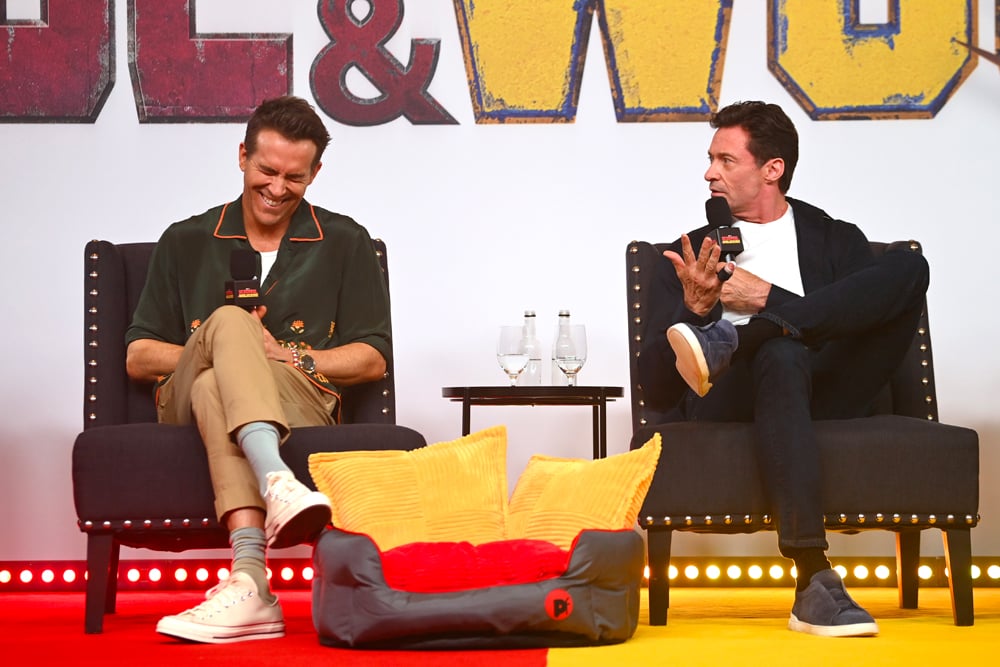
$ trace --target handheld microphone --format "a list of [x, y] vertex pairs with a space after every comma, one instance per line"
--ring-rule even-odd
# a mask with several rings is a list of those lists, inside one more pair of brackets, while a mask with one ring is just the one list
[[237, 305], [251, 311], [261, 303], [260, 294], [260, 281], [257, 275], [257, 253], [250, 249], [236, 249], [231, 252], [230, 263], [230, 271], [232, 279], [225, 282], [225, 304], [230, 305]]
[[[722, 252], [720, 258], [726, 265], [744, 250], [742, 236], [739, 229], [731, 226], [733, 218], [730, 208], [726, 199], [722, 197], [712, 197], [705, 202], [707, 220], [711, 228], [709, 234], [721, 248]], [[727, 270], [725, 266], [718, 271], [718, 279], [723, 282], [732, 277], [732, 273]]]

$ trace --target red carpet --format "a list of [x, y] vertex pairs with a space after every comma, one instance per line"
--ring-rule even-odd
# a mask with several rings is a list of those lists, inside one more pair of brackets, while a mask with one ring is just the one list
[[106, 616], [103, 635], [86, 635], [83, 631], [83, 593], [16, 593], [0, 595], [0, 654], [5, 665], [139, 665], [151, 667], [197, 664], [256, 666], [333, 664], [343, 667], [399, 666], [404, 667], [480, 667], [497, 664], [513, 667], [545, 667], [547, 650], [398, 652], [337, 649], [320, 646], [311, 622], [311, 595], [309, 591], [280, 592], [286, 620], [286, 638], [246, 642], [223, 646], [188, 644], [158, 635], [153, 628], [161, 616], [193, 606], [201, 599], [202, 593], [186, 592], [119, 593], [117, 614]]

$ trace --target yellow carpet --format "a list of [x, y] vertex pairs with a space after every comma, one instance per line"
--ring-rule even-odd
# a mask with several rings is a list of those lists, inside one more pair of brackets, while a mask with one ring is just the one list
[[899, 610], [895, 588], [851, 588], [851, 595], [876, 618], [881, 634], [870, 638], [820, 638], [790, 631], [786, 628], [793, 592], [782, 588], [678, 588], [671, 590], [671, 605], [666, 626], [649, 627], [647, 598], [644, 588], [638, 629], [632, 639], [621, 645], [582, 649], [552, 649], [548, 656], [548, 667], [671, 666], [763, 665], [767, 667], [836, 665], [840, 667], [903, 665], [938, 665], [943, 666], [1000, 665], [1000, 589], [976, 589], [974, 595], [976, 614], [974, 627], [958, 627], [953, 624], [948, 588], [920, 589], [920, 610]]

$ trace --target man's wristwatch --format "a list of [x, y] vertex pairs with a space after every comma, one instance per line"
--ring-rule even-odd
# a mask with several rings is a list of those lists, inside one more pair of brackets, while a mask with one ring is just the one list
[[303, 355], [299, 358], [297, 353], [296, 355], [299, 360], [298, 366], [303, 370], [308, 373], [313, 373], [315, 370], [315, 362], [312, 356], [307, 354]]
[[304, 355], [300, 354], [298, 347], [293, 345], [290, 349], [292, 356], [292, 363], [293, 367], [300, 369], [308, 373], [313, 373], [315, 370], [315, 362], [312, 356], [306, 354]]

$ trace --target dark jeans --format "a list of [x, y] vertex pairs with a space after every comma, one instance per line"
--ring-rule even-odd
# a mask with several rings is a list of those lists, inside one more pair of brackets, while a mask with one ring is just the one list
[[761, 476], [776, 519], [781, 553], [790, 548], [827, 547], [821, 504], [820, 465], [812, 420], [860, 417], [869, 413], [869, 406], [904, 357], [913, 339], [929, 280], [929, 269], [922, 255], [908, 250], [893, 250], [874, 261], [871, 265], [834, 283], [758, 315], [782, 326], [792, 334], [767, 341], [752, 355], [736, 353], [733, 365], [702, 399], [690, 391], [670, 419], [694, 421], [754, 421], [756, 428], [756, 443]]

